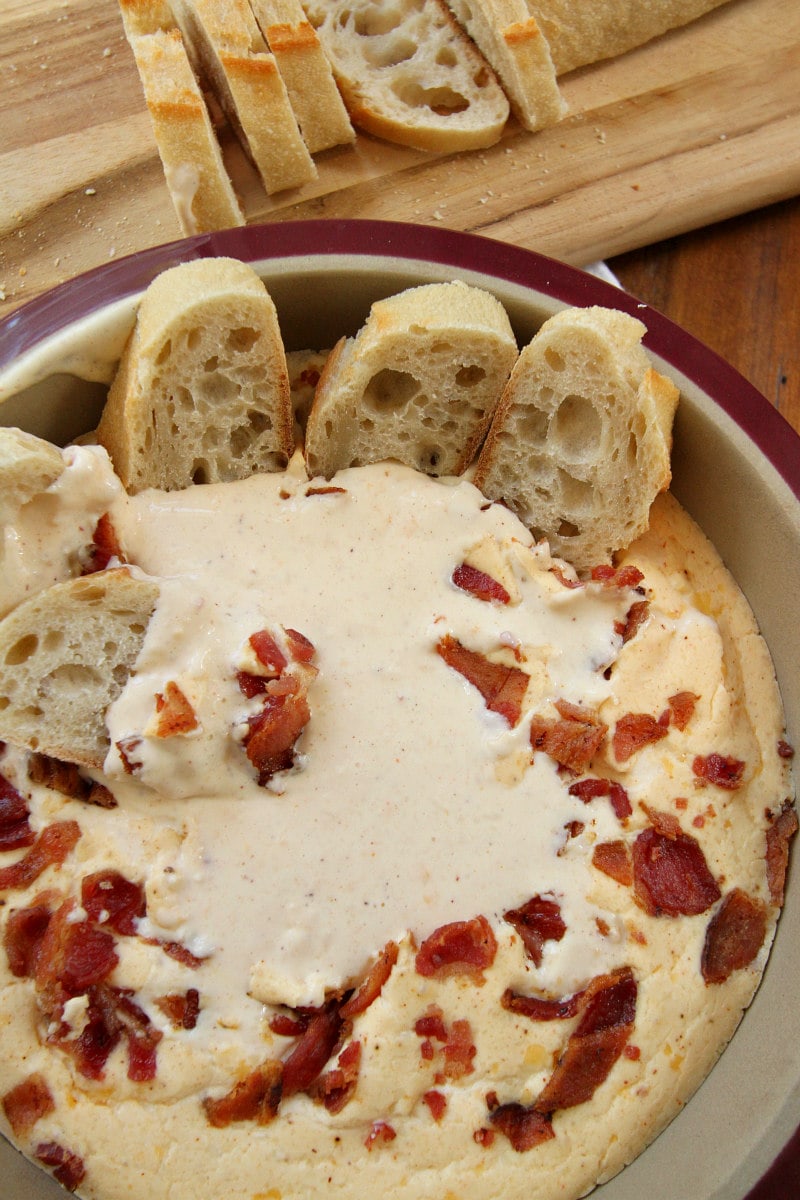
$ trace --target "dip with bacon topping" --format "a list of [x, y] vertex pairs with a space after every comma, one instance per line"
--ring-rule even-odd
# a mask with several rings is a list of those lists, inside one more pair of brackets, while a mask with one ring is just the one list
[[687, 1101], [732, 1033], [762, 974], [780, 907], [794, 818], [782, 711], [769, 657], [744, 599], [696, 527], [668, 495], [657, 500], [650, 531], [615, 565], [580, 577], [465, 480], [437, 482], [390, 463], [343, 471], [328, 485], [310, 484], [297, 460], [283, 474], [129, 498], [116, 486], [103, 455], [84, 446], [64, 468], [96, 480], [83, 523], [100, 524], [90, 571], [120, 560], [160, 582], [160, 597], [134, 674], [107, 715], [111, 747], [102, 772], [86, 773], [6, 747], [0, 758], [0, 1105], [4, 1130], [63, 1185], [92, 1198], [239, 1200], [375, 1196], [570, 1200], [622, 1168]]

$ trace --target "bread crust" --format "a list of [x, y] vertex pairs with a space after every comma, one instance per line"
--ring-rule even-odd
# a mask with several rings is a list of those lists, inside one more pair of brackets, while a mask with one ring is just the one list
[[514, 114], [525, 129], [534, 131], [555, 123], [565, 115], [566, 105], [558, 87], [555, 70], [547, 42], [524, 0], [447, 0], [455, 16], [473, 39], [497, 74], [507, 94]]
[[502, 306], [490, 294], [457, 281], [414, 288], [373, 304], [368, 320], [355, 339], [343, 339], [333, 348], [318, 384], [308, 421], [305, 451], [309, 472], [329, 477], [343, 467], [392, 458], [433, 475], [460, 474], [470, 464], [484, 434], [518, 351], [512, 330]]
[[299, 186], [316, 177], [316, 168], [302, 137], [282, 77], [246, 0], [225, 0], [224, 5], [211, 0], [176, 0], [175, 12], [196, 72], [208, 78], [230, 124], [258, 171], [268, 194]]
[[346, 108], [336, 85], [330, 65], [315, 31], [306, 18], [300, 0], [250, 0], [253, 12], [267, 44], [275, 57], [306, 146], [312, 155], [338, 145], [351, 143], [355, 136]]
[[596, 308], [566, 310], [549, 319], [521, 353], [501, 399], [476, 467], [475, 483], [489, 499], [505, 502], [531, 529], [548, 540], [552, 552], [582, 570], [607, 561], [647, 529], [652, 499], [669, 485], [672, 422], [679, 395], [675, 385], [653, 369], [640, 343], [646, 328], [638, 320], [615, 310]]
[[188, 262], [161, 274], [143, 295], [134, 330], [128, 342], [98, 425], [97, 440], [106, 448], [125, 487], [134, 492], [154, 485], [168, 490], [203, 482], [239, 478], [260, 470], [283, 469], [292, 451], [292, 416], [286, 360], [274, 305], [257, 273], [238, 260], [221, 258]]
[[146, 628], [156, 604], [159, 590], [157, 582], [133, 576], [127, 568], [116, 568], [58, 583], [18, 605], [0, 624], [0, 738], [65, 761], [99, 769], [103, 765], [109, 742], [104, 719], [105, 711], [121, 691], [133, 667], [144, 640]]
[[363, 130], [396, 143], [424, 150], [446, 152], [487, 147], [499, 140], [509, 115], [509, 103], [492, 69], [455, 20], [442, 0], [419, 0], [412, 6], [397, 0], [378, 6], [363, 0], [345, 4], [344, 0], [306, 0], [305, 8], [325, 50], [353, 123]]
[[622, 54], [659, 36], [671, 29], [688, 24], [723, 4], [729, 0], [639, 0], [593, 0], [579, 4], [571, 0], [526, 0], [527, 6], [537, 21], [548, 43], [557, 74], [562, 75], [580, 67]]
[[224, 164], [221, 150], [201, 91], [191, 67], [181, 35], [174, 23], [169, 6], [160, 0], [119, 0], [126, 36], [132, 51], [143, 90], [167, 186], [183, 233], [189, 235], [245, 224], [245, 218]]

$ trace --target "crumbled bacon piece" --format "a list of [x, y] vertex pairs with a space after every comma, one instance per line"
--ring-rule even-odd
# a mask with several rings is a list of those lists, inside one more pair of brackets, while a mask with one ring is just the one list
[[621, 589], [626, 588], [635, 589], [642, 583], [644, 576], [640, 569], [630, 564], [618, 568], [605, 564], [601, 564], [591, 569], [590, 575], [591, 581], [602, 583], [604, 587], [615, 587]]
[[506, 605], [510, 603], [510, 596], [506, 588], [489, 574], [465, 562], [455, 568], [452, 574], [452, 582], [459, 589], [467, 592], [479, 600], [498, 603]]
[[46, 931], [52, 915], [52, 911], [48, 903], [43, 899], [33, 905], [12, 911], [7, 920], [3, 938], [10, 969], [13, 975], [20, 978], [35, 976], [38, 957]]
[[711, 783], [725, 790], [736, 790], [741, 786], [745, 765], [742, 761], [730, 756], [724, 756], [717, 753], [713, 753], [707, 756], [696, 756], [692, 764], [692, 770], [697, 779], [705, 783]]
[[763, 902], [750, 896], [741, 888], [734, 888], [725, 897], [708, 924], [701, 960], [701, 973], [706, 984], [722, 983], [735, 971], [747, 967], [757, 956], [764, 942], [767, 929], [767, 908]]
[[376, 1000], [389, 977], [398, 957], [399, 949], [395, 942], [389, 941], [382, 950], [355, 991], [340, 1008], [340, 1015], [346, 1020], [362, 1013]]
[[130, 775], [136, 774], [143, 766], [142, 760], [136, 757], [136, 751], [144, 744], [141, 736], [133, 734], [118, 740], [115, 744], [120, 756], [125, 772]]
[[118, 1017], [123, 1025], [123, 1032], [127, 1042], [128, 1062], [128, 1078], [136, 1082], [146, 1082], [155, 1078], [157, 1069], [156, 1048], [162, 1037], [161, 1033], [153, 1024], [145, 1012], [132, 1001], [124, 989], [112, 989], [115, 995]]
[[784, 739], [779, 739], [777, 746], [777, 750], [779, 757], [788, 760], [793, 758], [795, 753], [794, 747]]
[[36, 986], [39, 993], [49, 993], [54, 988], [68, 997], [82, 994], [106, 979], [119, 961], [112, 934], [85, 921], [74, 920], [74, 902], [66, 901], [53, 915], [46, 928], [36, 963]]
[[637, 984], [630, 969], [625, 967], [606, 975], [595, 977], [585, 989], [580, 1019], [574, 1031], [570, 1034], [566, 1048], [534, 1106], [539, 1113], [550, 1114], [557, 1110], [576, 1106], [590, 1099], [598, 1087], [604, 1082], [628, 1041], [633, 1028], [636, 1010]]
[[579, 578], [568, 575], [560, 565], [556, 563], [549, 568], [550, 573], [566, 588], [572, 590], [579, 589], [585, 586], [584, 582]]
[[264, 674], [268, 677], [278, 678], [288, 665], [287, 659], [271, 633], [265, 629], [250, 635], [249, 643], [254, 652], [259, 663], [264, 669]]
[[550, 1116], [537, 1110], [535, 1106], [527, 1107], [517, 1102], [512, 1102], [497, 1106], [490, 1114], [491, 1124], [507, 1138], [515, 1151], [524, 1153], [555, 1137]]
[[35, 840], [35, 834], [29, 823], [29, 810], [25, 799], [4, 776], [0, 774], [0, 851], [25, 848], [32, 845]]
[[314, 1013], [293, 1048], [283, 1062], [283, 1095], [287, 1097], [308, 1090], [317, 1079], [334, 1051], [341, 1035], [344, 1022], [339, 1013], [338, 1005], [334, 1001]]
[[171, 680], [166, 683], [164, 693], [156, 693], [156, 709], [157, 715], [156, 736], [163, 739], [188, 733], [198, 728], [198, 720], [192, 705], [178, 684]]
[[438, 1123], [443, 1119], [447, 1108], [447, 1098], [443, 1093], [435, 1089], [431, 1089], [423, 1094], [423, 1100], [427, 1106], [434, 1120]]
[[286, 628], [285, 633], [289, 651], [291, 657], [294, 661], [307, 664], [311, 662], [316, 652], [314, 644], [304, 635], [298, 631], [292, 628]]
[[535, 715], [531, 722], [530, 741], [533, 751], [542, 751], [562, 767], [574, 772], [585, 770], [600, 751], [607, 735], [607, 727], [592, 710], [559, 699], [555, 705], [561, 719], [551, 719]]
[[633, 845], [634, 896], [640, 907], [651, 916], [697, 915], [705, 911], [720, 898], [720, 890], [709, 869], [699, 843], [692, 837], [680, 831], [665, 832], [666, 825], [662, 822], [662, 828], [646, 828], [637, 837]]
[[566, 926], [561, 916], [559, 904], [554, 900], [537, 895], [518, 908], [507, 911], [503, 918], [512, 925], [521, 939], [527, 953], [537, 967], [541, 965], [544, 944], [548, 941], [560, 941], [566, 932]]
[[104, 808], [116, 807], [117, 802], [110, 790], [102, 783], [83, 777], [78, 766], [41, 753], [29, 755], [28, 766], [28, 777], [33, 783], [45, 786], [58, 792], [62, 795]]
[[776, 818], [771, 818], [771, 823], [766, 834], [766, 873], [772, 903], [779, 907], [783, 905], [785, 881], [788, 866], [789, 844], [798, 829], [798, 819], [793, 805], [787, 800]]
[[223, 1128], [240, 1121], [254, 1121], [260, 1125], [269, 1124], [276, 1116], [280, 1105], [282, 1090], [282, 1064], [275, 1060], [267, 1060], [254, 1070], [245, 1078], [236, 1083], [230, 1091], [220, 1098], [204, 1098], [203, 1107], [208, 1123], [217, 1128]]
[[592, 866], [624, 886], [630, 886], [633, 882], [633, 867], [629, 851], [625, 841], [615, 840], [608, 842], [598, 843], [594, 848], [592, 856]]
[[145, 1082], [154, 1079], [156, 1072], [156, 1047], [162, 1036], [139, 1006], [134, 1003], [128, 990], [101, 982], [86, 989], [87, 1003], [86, 1022], [76, 1038], [68, 1037], [69, 1029], [59, 1030], [49, 1039], [71, 1055], [80, 1074], [87, 1078], [101, 1080], [105, 1077], [105, 1068], [109, 1056], [124, 1037], [127, 1044], [128, 1060], [128, 1076], [132, 1081]]
[[446, 664], [461, 675], [479, 691], [488, 709], [504, 718], [509, 726], [515, 727], [521, 718], [522, 706], [529, 682], [529, 675], [519, 668], [492, 661], [482, 654], [467, 648], [458, 639], [448, 634], [437, 643], [437, 652]]
[[129, 880], [115, 870], [109, 869], [91, 874], [83, 879], [81, 885], [81, 903], [89, 918], [97, 924], [106, 925], [121, 935], [134, 935], [137, 930], [137, 923], [146, 913], [145, 891], [143, 885]]
[[668, 697], [668, 703], [672, 718], [673, 725], [681, 732], [685, 730], [694, 713], [699, 696], [688, 691], [682, 691]]
[[82, 574], [86, 575], [106, 569], [113, 558], [122, 563], [126, 563], [126, 558], [123, 552], [115, 529], [108, 513], [99, 517], [94, 530], [92, 540], [82, 567]]
[[74, 847], [81, 836], [80, 828], [77, 822], [69, 820], [55, 822], [44, 827], [39, 833], [25, 855], [20, 859], [4, 868], [0, 868], [0, 891], [27, 888], [50, 866], [60, 866]]
[[[415, 1032], [422, 1040], [419, 1050], [424, 1061], [432, 1062], [437, 1053], [441, 1053], [443, 1060], [442, 1066], [436, 1075], [436, 1082], [441, 1083], [448, 1079], [457, 1079], [473, 1072], [473, 1061], [476, 1051], [470, 1022], [465, 1019], [456, 1019], [448, 1026], [438, 1005], [431, 1005], [423, 1016], [417, 1019], [414, 1026]], [[432, 1039], [440, 1043], [440, 1047], [434, 1047]]]
[[303, 1033], [307, 1027], [310, 1017], [302, 1015], [291, 1016], [285, 1013], [272, 1014], [268, 1022], [270, 1030], [279, 1036], [294, 1038]]
[[645, 623], [649, 614], [649, 601], [643, 600], [633, 603], [627, 613], [626, 618], [620, 629], [623, 644], [627, 644], [638, 632]]
[[244, 742], [248, 758], [257, 771], [259, 785], [264, 786], [278, 772], [289, 769], [293, 765], [295, 746], [297, 741], [310, 719], [310, 710], [304, 692], [297, 686], [296, 690], [285, 689], [272, 693], [267, 689], [262, 707], [248, 722], [248, 732]]
[[307, 488], [305, 492], [305, 496], [312, 496], [338, 494], [346, 494], [346, 489], [340, 486], [332, 485], [314, 485]]
[[441, 1072], [437, 1074], [437, 1082], [442, 1082], [446, 1079], [459, 1079], [474, 1071], [473, 1061], [476, 1051], [471, 1025], [467, 1019], [455, 1019], [449, 1027], [447, 1039], [443, 1047], [444, 1064]]
[[495, 1140], [496, 1135], [494, 1131], [481, 1126], [473, 1132], [473, 1140], [479, 1145], [485, 1148], [491, 1147]]
[[416, 955], [415, 968], [420, 975], [440, 978], [455, 974], [472, 975], [477, 981], [483, 979], [482, 972], [493, 963], [497, 950], [497, 943], [489, 922], [482, 914], [467, 921], [457, 921], [437, 928], [421, 945]]
[[600, 797], [608, 797], [615, 815], [621, 822], [632, 815], [632, 808], [626, 789], [618, 782], [603, 778], [587, 777], [570, 785], [568, 791], [570, 795], [578, 797], [585, 803], [589, 803], [593, 799]]
[[55, 1101], [45, 1078], [40, 1073], [31, 1073], [2, 1096], [1, 1103], [6, 1117], [15, 1136], [21, 1137], [27, 1134], [39, 1120], [55, 1110]]
[[627, 762], [635, 752], [666, 737], [668, 732], [668, 725], [647, 713], [628, 713], [620, 718], [616, 724], [612, 738], [612, 747], [617, 762]]
[[80, 773], [78, 766], [41, 753], [36, 753], [29, 756], [27, 771], [28, 777], [33, 783], [47, 787], [71, 798], [83, 798], [88, 792], [90, 784]]
[[44, 1165], [53, 1169], [53, 1175], [67, 1191], [74, 1192], [84, 1179], [86, 1173], [83, 1161], [78, 1155], [54, 1142], [47, 1142], [38, 1144], [34, 1153], [35, 1158]]
[[145, 937], [141, 939], [145, 944], [159, 947], [168, 957], [191, 969], [198, 969], [206, 959], [194, 954], [182, 943], [175, 941], [169, 941], [151, 937]]
[[155, 1002], [159, 1009], [167, 1016], [174, 1028], [188, 1030], [195, 1029], [200, 1012], [199, 995], [198, 989], [190, 988], [184, 993], [171, 993], [158, 998]]
[[447, 1041], [448, 1034], [442, 1011], [437, 1005], [431, 1005], [424, 1015], [417, 1019], [414, 1026], [415, 1033], [420, 1037], [426, 1039], [434, 1039], [443, 1043]]
[[380, 1142], [388, 1143], [394, 1140], [396, 1136], [396, 1132], [392, 1126], [387, 1122], [383, 1120], [373, 1121], [364, 1143], [367, 1149], [371, 1151], [374, 1145]]
[[506, 1010], [536, 1021], [545, 1021], [569, 1019], [577, 1015], [585, 993], [580, 991], [563, 998], [533, 996], [516, 993], [510, 989], [506, 989], [501, 998], [501, 1005]]
[[360, 1041], [354, 1040], [343, 1049], [337, 1058], [337, 1066], [321, 1075], [312, 1086], [311, 1093], [315, 1099], [319, 1100], [330, 1113], [338, 1113], [343, 1109], [351, 1098], [357, 1085], [359, 1075], [362, 1049]]

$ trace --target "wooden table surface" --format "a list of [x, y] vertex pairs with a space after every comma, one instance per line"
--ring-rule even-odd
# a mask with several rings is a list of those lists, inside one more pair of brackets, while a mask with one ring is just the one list
[[[355, 149], [324, 155], [315, 187], [267, 200], [248, 193], [247, 221], [353, 216], [441, 224], [522, 245], [581, 266], [604, 256], [626, 289], [675, 320], [728, 359], [800, 430], [800, 4], [799, 0], [731, 0], [709, 16], [616, 60], [577, 72], [563, 81], [570, 108], [568, 120], [532, 138], [512, 126], [491, 153], [429, 157], [360, 136]], [[116, 0], [0, 0], [0, 317], [64, 278], [118, 256], [179, 236]]]
[[768, 398], [796, 430], [800, 430], [800, 196], [678, 237], [671, 238], [609, 260], [609, 264], [626, 290], [670, 317], [721, 355]]

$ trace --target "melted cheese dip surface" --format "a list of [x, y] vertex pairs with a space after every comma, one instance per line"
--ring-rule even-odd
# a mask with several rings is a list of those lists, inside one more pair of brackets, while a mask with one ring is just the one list
[[[550, 759], [531, 756], [525, 719], [514, 728], [487, 709], [477, 690], [436, 655], [437, 640], [450, 633], [471, 649], [515, 661], [515, 648], [532, 679], [525, 701], [526, 714], [560, 698], [596, 707], [614, 691], [603, 674], [622, 646], [617, 627], [636, 596], [627, 589], [567, 589], [550, 573], [551, 558], [504, 508], [492, 506], [467, 482], [440, 484], [400, 466], [383, 465], [341, 472], [332, 491], [316, 492], [301, 470], [166, 495], [147, 492], [122, 504], [113, 519], [132, 562], [162, 580], [160, 600], [133, 678], [109, 715], [112, 743], [146, 730], [165, 680], [175, 680], [194, 706], [201, 729], [185, 737], [144, 740], [139, 778], [160, 794], [133, 799], [192, 821], [191, 869], [179, 895], [165, 880], [151, 880], [150, 917], [174, 925], [173, 906], [186, 913], [178, 934], [214, 953], [233, 998], [252, 987], [261, 999], [308, 1005], [359, 974], [377, 949], [411, 931], [421, 939], [443, 923], [483, 913], [494, 919], [539, 891], [564, 897], [571, 937], [548, 984], [567, 989], [585, 976], [587, 962], [608, 966], [606, 944], [585, 912], [585, 890], [570, 859], [558, 856], [567, 822], [586, 816], [584, 804], [568, 796]], [[309, 688], [311, 719], [298, 744], [298, 765], [260, 788], [234, 732], [248, 708], [235, 682], [251, 632], [296, 628], [314, 643], [319, 674]], [[508, 605], [483, 602], [452, 584], [453, 570], [477, 551], [494, 558], [515, 599]], [[113, 749], [106, 770], [124, 784], [126, 776]]]
[[[30, 801], [32, 828], [75, 819], [82, 833], [72, 855], [26, 890], [5, 894], [0, 921], [50, 887], [75, 900], [92, 872], [115, 870], [147, 887], [147, 913], [134, 936], [119, 937], [111, 984], [131, 994], [160, 1034], [155, 1079], [130, 1079], [124, 1043], [114, 1049], [101, 1080], [86, 1078], [61, 1046], [48, 1044], [32, 979], [16, 977], [0, 954], [0, 1097], [37, 1072], [47, 1081], [55, 1106], [16, 1140], [31, 1157], [47, 1142], [70, 1148], [87, 1166], [81, 1193], [92, 1200], [196, 1200], [201, 1185], [205, 1200], [359, 1200], [384, 1192], [402, 1200], [574, 1200], [624, 1167], [684, 1105], [733, 1032], [761, 977], [777, 918], [764, 867], [767, 818], [789, 794], [789, 768], [777, 751], [784, 720], [769, 656], [745, 600], [700, 532], [669, 496], [655, 504], [651, 529], [624, 557], [641, 569], [649, 608], [645, 622], [624, 645], [620, 631], [639, 592], [596, 584], [566, 587], [565, 572], [504, 508], [489, 505], [468, 482], [434, 482], [401, 467], [379, 466], [344, 472], [319, 493], [296, 461], [287, 473], [178, 493], [123, 495], [101, 450], [67, 450], [57, 501], [38, 508], [61, 522], [50, 536], [32, 508], [17, 525], [15, 596], [73, 572], [74, 562], [55, 553], [86, 494], [85, 530], [108, 508], [133, 569], [158, 578], [161, 596], [133, 676], [108, 715], [112, 746], [103, 773], [119, 804], [103, 810], [28, 781], [25, 753], [6, 749], [1, 771]], [[598, 843], [633, 840], [650, 825], [649, 810], [668, 813], [694, 838], [724, 891], [739, 887], [768, 906], [767, 934], [756, 959], [718, 986], [704, 983], [699, 963], [711, 914], [673, 918], [645, 913], [627, 887], [596, 868], [591, 858]], [[263, 1062], [292, 1054], [294, 1039], [269, 1027], [276, 1006], [318, 1004], [328, 991], [359, 978], [389, 939], [399, 942], [397, 962], [376, 1000], [351, 1023], [361, 1054], [357, 1088], [339, 1113], [303, 1093], [283, 1098], [275, 1120], [211, 1128], [202, 1102], [226, 1095]], [[503, 1007], [505, 991], [559, 1000], [622, 967], [638, 982], [631, 1041], [589, 1099], [553, 1114], [553, 1137], [523, 1154], [492, 1129], [489, 1103], [534, 1106], [567, 1044], [576, 1020], [533, 1020]], [[555, 700], [592, 707], [609, 727], [630, 711], [659, 716], [681, 690], [697, 697], [690, 723], [619, 763], [608, 746], [592, 771], [624, 783], [633, 813], [621, 822], [606, 796], [583, 804], [548, 755], [530, 750], [530, 717], [556, 715]], [[316, 647], [309, 710], [294, 766], [260, 787], [240, 740], [256, 705], [237, 687], [237, 671], [253, 670], [252, 632], [299, 629]], [[416, 969], [415, 947], [439, 925], [480, 915], [492, 923], [498, 953], [483, 977], [427, 978]], [[520, 722], [512, 729], [435, 650], [444, 635], [530, 674]], [[535, 964], [503, 913], [539, 894], [556, 901], [566, 929]], [[156, 699], [172, 681], [182, 689], [199, 719], [196, 731], [156, 738]], [[739, 790], [697, 785], [693, 758], [715, 752], [745, 761]], [[418, 1021], [438, 1010], [449, 1031], [469, 1030], [471, 1056], [462, 1075], [447, 1056], [453, 1045], [418, 1035]], [[509, 604], [484, 602], [453, 585], [453, 570], [466, 560], [505, 586]], [[158, 1004], [193, 987], [200, 997], [196, 1027], [176, 1029]], [[64, 1007], [67, 1037], [80, 1037], [89, 1012], [86, 995]], [[129, 776], [115, 744], [131, 737], [141, 769]], [[172, 939], [204, 958], [192, 967], [162, 951]], [[370, 1132], [388, 1123], [392, 1137], [370, 1141]], [[434, 1091], [445, 1110], [437, 1119], [428, 1101]]]

